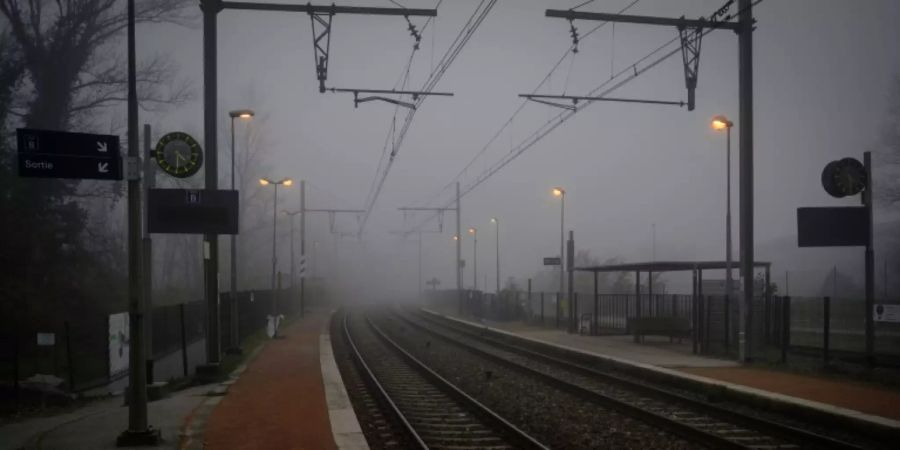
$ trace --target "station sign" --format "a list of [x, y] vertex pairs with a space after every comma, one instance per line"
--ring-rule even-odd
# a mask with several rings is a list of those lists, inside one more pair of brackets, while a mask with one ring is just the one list
[[561, 258], [557, 257], [547, 257], [543, 258], [543, 265], [548, 266], [557, 266], [561, 265]]
[[118, 136], [19, 128], [17, 132], [18, 172], [20, 177], [118, 180], [123, 178]]
[[238, 234], [238, 191], [232, 190], [153, 189], [149, 189], [147, 199], [148, 227], [149, 233], [188, 234]]
[[869, 238], [869, 222], [866, 206], [856, 207], [805, 207], [797, 209], [798, 239], [798, 247], [866, 246]]

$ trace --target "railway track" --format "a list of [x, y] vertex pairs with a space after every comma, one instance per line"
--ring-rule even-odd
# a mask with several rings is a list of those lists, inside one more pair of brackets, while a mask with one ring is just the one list
[[394, 418], [401, 423], [406, 435], [399, 439], [416, 449], [543, 449], [547, 448], [486, 407], [470, 397], [401, 348], [367, 318], [352, 318], [345, 313], [343, 321], [343, 333], [352, 355], [371, 389]]
[[798, 428], [739, 413], [654, 386], [645, 384], [548, 354], [494, 339], [460, 325], [450, 324], [443, 320], [418, 314], [414, 320], [406, 314], [397, 313], [405, 322], [421, 330], [490, 360], [539, 378], [550, 385], [590, 400], [605, 407], [609, 407], [690, 440], [716, 448], [769, 449], [825, 448], [830, 449], [858, 449], [862, 447]]

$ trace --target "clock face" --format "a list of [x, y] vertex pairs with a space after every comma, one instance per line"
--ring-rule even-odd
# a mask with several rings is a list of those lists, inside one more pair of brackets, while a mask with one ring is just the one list
[[156, 159], [159, 166], [163, 171], [177, 178], [185, 178], [193, 175], [198, 172], [202, 164], [202, 151], [198, 143], [188, 134], [181, 132], [175, 132], [167, 134], [161, 138], [157, 144], [153, 155]]
[[823, 186], [828, 193], [833, 196], [838, 198], [855, 195], [865, 190], [868, 182], [868, 177], [864, 165], [857, 160], [852, 158], [845, 158], [838, 161], [833, 161], [826, 166], [822, 174], [822, 180]]

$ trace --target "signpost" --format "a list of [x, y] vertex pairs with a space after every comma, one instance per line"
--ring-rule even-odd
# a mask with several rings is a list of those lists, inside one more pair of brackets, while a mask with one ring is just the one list
[[18, 158], [18, 173], [20, 177], [41, 178], [57, 178], [119, 180], [123, 179], [118, 137], [113, 135], [103, 135], [20, 128], [17, 132]]

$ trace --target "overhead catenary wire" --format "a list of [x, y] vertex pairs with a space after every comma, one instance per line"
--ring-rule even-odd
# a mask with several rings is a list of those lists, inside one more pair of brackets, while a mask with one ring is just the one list
[[[512, 161], [530, 148], [544, 137], [570, 118], [595, 102], [589, 101], [576, 106], [572, 109], [560, 112], [543, 124], [518, 145], [479, 175], [469, 184], [461, 188], [459, 196], [464, 196], [473, 190]], [[679, 46], [639, 68], [639, 66], [680, 39], [676, 37], [667, 41], [649, 53], [618, 72], [609, 79], [590, 91], [587, 96], [603, 97], [607, 95], [681, 51]], [[486, 150], [524, 107], [523, 103], [511, 117], [481, 150], [454, 179], [437, 193], [436, 197], [455, 184], [467, 170]], [[415, 231], [435, 218], [432, 214], [411, 231]], [[552, 73], [567, 56], [563, 55], [545, 79], [549, 78]], [[744, 10], [725, 16], [724, 21], [737, 16]], [[450, 206], [457, 200], [453, 197], [444, 204]], [[754, 0], [749, 7], [757, 6], [762, 0]], [[702, 31], [703, 36], [711, 32], [714, 28], [709, 28]], [[603, 22], [588, 33], [592, 32], [609, 22]], [[543, 80], [538, 88], [545, 82]], [[637, 0], [630, 5], [626, 9], [634, 4]], [[614, 83], [619, 78], [623, 79]]]
[[[523, 100], [509, 118], [488, 141], [458, 173], [446, 184], [441, 189], [436, 191], [424, 200], [420, 200], [420, 203], [429, 204], [432, 202], [444, 192], [451, 189], [471, 167], [491, 146], [499, 137], [513, 122], [526, 106], [531, 102], [527, 100]], [[532, 91], [531, 93], [535, 94], [546, 84], [550, 81], [553, 74], [570, 55], [576, 45], [572, 44], [565, 51]], [[605, 26], [609, 22], [603, 22], [598, 24], [585, 33], [580, 36], [582, 40]], [[621, 14], [627, 11], [637, 4], [640, 0], [632, 0], [631, 2], [619, 10], [616, 14]], [[584, 5], [578, 5], [574, 9]]]
[[[496, 4], [498, 0], [482, 0], [462, 28], [424, 84], [420, 91], [430, 92], [437, 84], [492, 9]], [[364, 216], [359, 229], [359, 235], [363, 232], [365, 225], [378, 198], [395, 159], [401, 147], [416, 113], [427, 96], [419, 96], [414, 102], [415, 108], [408, 111], [398, 135], [394, 134], [392, 148], [388, 158], [376, 177], [374, 187], [367, 197]]]

